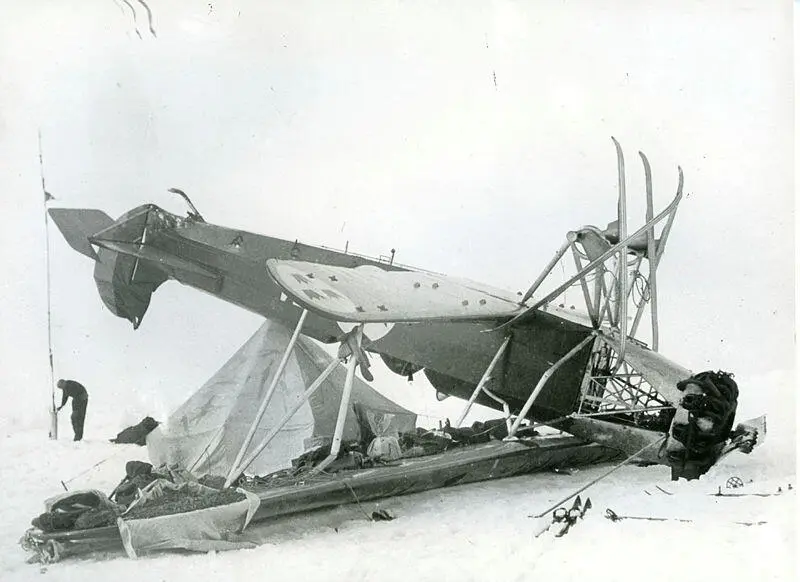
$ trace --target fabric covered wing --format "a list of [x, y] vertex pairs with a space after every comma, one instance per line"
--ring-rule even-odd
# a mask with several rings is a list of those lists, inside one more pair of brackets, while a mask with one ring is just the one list
[[400, 322], [478, 320], [510, 317], [520, 312], [521, 308], [511, 293], [483, 288], [466, 281], [433, 274], [410, 271], [386, 271], [372, 265], [350, 268], [303, 262], [269, 259], [266, 267], [277, 283], [292, 300], [314, 312], [337, 321], [350, 322]]

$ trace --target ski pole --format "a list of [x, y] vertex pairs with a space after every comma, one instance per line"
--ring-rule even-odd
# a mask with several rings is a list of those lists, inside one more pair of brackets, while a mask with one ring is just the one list
[[[686, 523], [695, 523], [695, 521], [690, 519], [643, 516], [618, 515], [611, 509], [607, 507], [605, 517], [614, 522], [618, 522], [624, 520], [637, 520], [658, 521], [663, 522], [670, 521], [674, 521]], [[741, 521], [729, 522], [734, 524], [746, 526], [763, 525], [767, 523], [767, 521], [761, 520], [762, 521], [746, 522]]]
[[607, 507], [605, 517], [615, 522], [625, 519], [637, 520], [660, 521], [675, 521], [687, 523], [693, 523], [694, 520], [677, 518], [669, 518], [645, 516], [630, 516], [626, 515], [620, 516], [611, 509]]

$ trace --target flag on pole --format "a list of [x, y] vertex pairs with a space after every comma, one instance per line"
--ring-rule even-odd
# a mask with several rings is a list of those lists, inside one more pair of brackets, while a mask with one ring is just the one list
[[54, 367], [53, 362], [52, 323], [51, 314], [51, 296], [50, 263], [49, 223], [46, 208], [48, 202], [56, 199], [46, 190], [43, 163], [41, 130], [38, 131], [38, 149], [41, 181], [43, 196], [43, 201], [45, 209], [44, 216], [45, 238], [46, 274], [47, 296], [47, 320], [50, 382], [51, 398], [49, 438], [53, 440], [58, 440], [58, 420], [56, 404]]

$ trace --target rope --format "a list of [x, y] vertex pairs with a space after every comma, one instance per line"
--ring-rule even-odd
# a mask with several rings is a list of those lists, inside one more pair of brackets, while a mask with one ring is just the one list
[[70, 478], [65, 481], [61, 481], [62, 486], [66, 489], [66, 483], [70, 483], [79, 477], [87, 473], [100, 465], [113, 458], [120, 456], [125, 450], [116, 453], [106, 458], [101, 460], [90, 467]]
[[638, 308], [644, 303], [649, 302], [651, 297], [650, 290], [650, 286], [648, 281], [641, 273], [637, 271], [634, 276], [633, 285], [633, 299], [634, 305]]
[[209, 449], [219, 435], [224, 429], [224, 425], [221, 425], [214, 433], [209, 440], [208, 444], [206, 446], [187, 470], [191, 473], [201, 461], [206, 454], [207, 456]]
[[357, 504], [359, 508], [365, 516], [369, 521], [374, 521], [372, 517], [364, 510], [357, 495], [350, 485], [344, 479], [339, 481], [346, 486], [352, 495]]

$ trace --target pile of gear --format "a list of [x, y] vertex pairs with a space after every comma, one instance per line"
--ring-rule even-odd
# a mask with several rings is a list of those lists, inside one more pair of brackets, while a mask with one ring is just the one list
[[[496, 419], [484, 422], [476, 422], [469, 427], [453, 428], [448, 420], [441, 429], [430, 429], [417, 428], [413, 431], [396, 435], [386, 434], [377, 437], [366, 422], [360, 424], [361, 440], [344, 442], [336, 459], [324, 469], [328, 473], [391, 465], [402, 459], [435, 455], [451, 449], [502, 439], [509, 435], [505, 419]], [[303, 475], [328, 457], [331, 450], [331, 440], [327, 439], [291, 461], [293, 467], [258, 477], [241, 477], [237, 483], [251, 482], [258, 485], [283, 486], [293, 482], [295, 477]]]
[[234, 490], [223, 490], [213, 487], [221, 485], [212, 478], [196, 479], [187, 472], [164, 467], [155, 470], [151, 464], [139, 461], [131, 461], [126, 464], [126, 475], [109, 496], [95, 489], [63, 493], [45, 501], [46, 511], [32, 520], [33, 527], [47, 533], [89, 529], [116, 525], [118, 517], [124, 520], [142, 519], [185, 512], [237, 502], [245, 499], [245, 495]]

